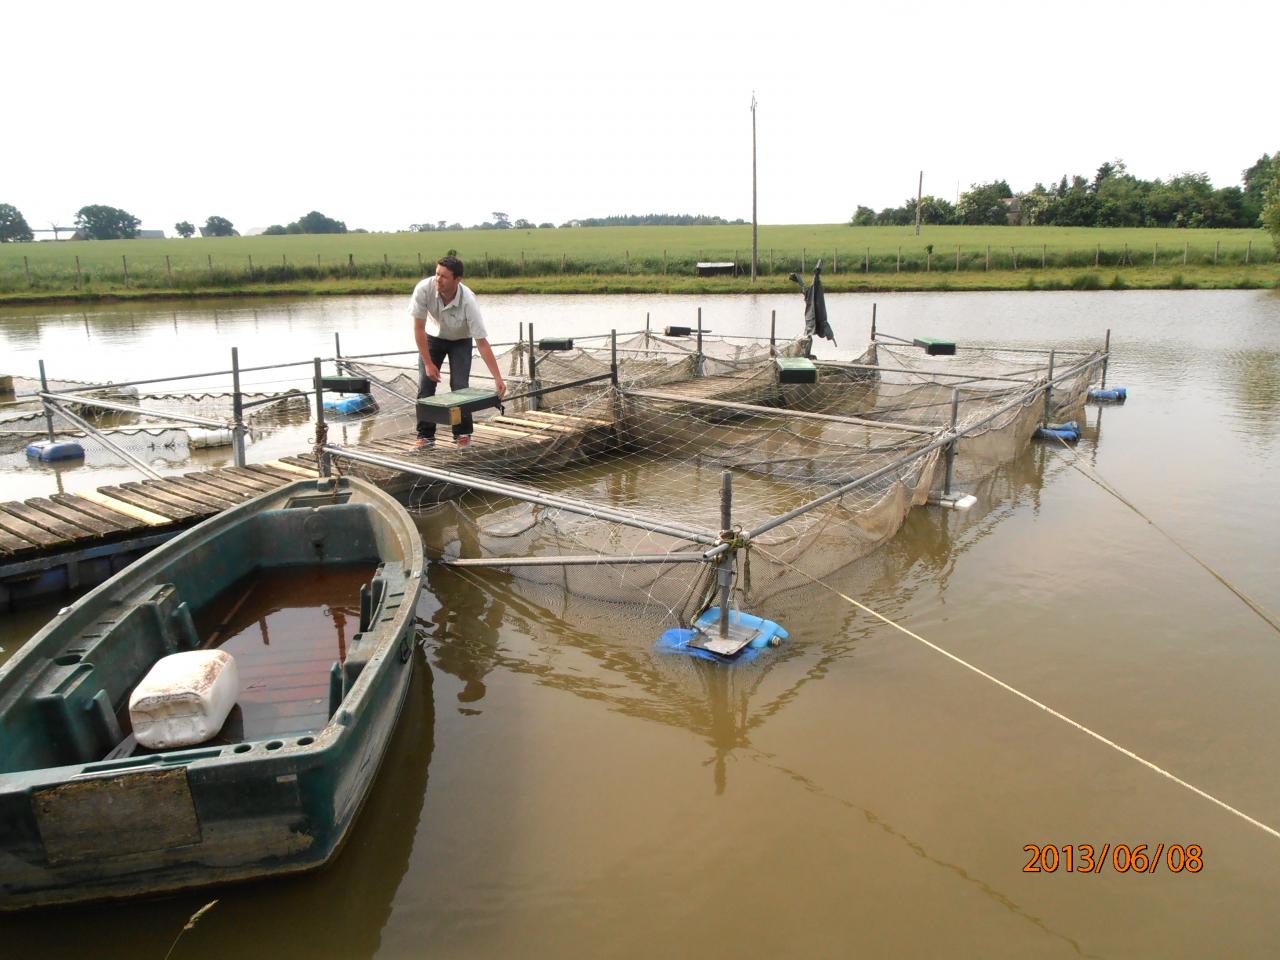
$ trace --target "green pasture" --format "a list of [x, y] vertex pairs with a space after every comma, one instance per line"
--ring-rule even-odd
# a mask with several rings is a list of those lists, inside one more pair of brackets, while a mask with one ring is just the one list
[[[608, 289], [747, 290], [746, 278], [696, 279], [698, 260], [734, 261], [749, 273], [751, 226], [698, 226], [608, 227], [149, 240], [0, 244], [0, 298], [7, 300], [163, 295], [203, 296], [238, 292], [319, 293], [398, 289], [430, 269], [438, 257], [453, 249], [466, 262], [468, 281], [477, 288], [583, 292]], [[1026, 287], [1028, 272], [1043, 271], [1045, 280], [1072, 285], [1080, 271], [1098, 271], [1105, 285], [1116, 271], [1128, 278], [1126, 285], [1273, 286], [1277, 284], [1276, 247], [1265, 230], [923, 226], [918, 237], [912, 227], [855, 227], [833, 224], [760, 226], [760, 272], [771, 286], [793, 271], [810, 271], [820, 257], [832, 289], [1002, 289]]]

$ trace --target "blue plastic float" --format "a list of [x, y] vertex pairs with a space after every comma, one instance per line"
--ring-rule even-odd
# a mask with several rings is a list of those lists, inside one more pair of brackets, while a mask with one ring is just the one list
[[323, 403], [324, 410], [327, 414], [344, 415], [353, 415], [370, 412], [376, 409], [376, 404], [371, 394], [364, 393], [335, 399], [325, 399]]
[[1092, 388], [1088, 391], [1088, 398], [1095, 401], [1114, 402], [1124, 402], [1127, 398], [1127, 389], [1122, 387], [1104, 389]]
[[59, 441], [43, 440], [31, 443], [26, 448], [26, 455], [30, 458], [47, 462], [80, 459], [84, 459], [84, 449], [80, 443], [73, 441]]
[[1050, 440], [1057, 439], [1074, 442], [1080, 440], [1080, 431], [1078, 423], [1074, 421], [1069, 421], [1063, 423], [1044, 426], [1037, 429], [1035, 436], [1040, 439], [1046, 439]]
[[725, 656], [703, 648], [696, 643], [700, 638], [718, 635], [720, 614], [718, 607], [711, 607], [695, 620], [692, 628], [673, 628], [664, 632], [655, 644], [655, 649], [661, 653], [681, 654], [718, 663], [747, 662], [753, 660], [770, 647], [776, 647], [789, 636], [786, 630], [775, 622], [736, 610], [730, 610], [729, 618], [731, 629], [736, 628], [758, 631], [755, 637], [737, 654]]

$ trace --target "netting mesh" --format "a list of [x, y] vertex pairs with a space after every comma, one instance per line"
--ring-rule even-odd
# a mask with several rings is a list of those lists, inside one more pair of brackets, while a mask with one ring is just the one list
[[[1017, 455], [1046, 415], [1043, 384], [1049, 375], [1048, 355], [988, 350], [941, 358], [875, 343], [856, 362], [821, 364], [820, 383], [781, 384], [772, 355], [807, 356], [811, 344], [804, 338], [772, 348], [765, 342], [683, 339], [643, 334], [619, 341], [615, 353], [607, 341], [580, 344], [572, 351], [534, 351], [532, 368], [540, 388], [607, 374], [616, 356], [618, 385], [606, 380], [555, 390], [533, 401], [517, 398], [529, 388], [531, 350], [525, 343], [500, 356], [513, 400], [501, 415], [478, 415], [478, 444], [463, 450], [444, 443], [420, 461], [388, 441], [377, 452], [489, 482], [491, 490], [408, 475], [366, 464], [340, 460], [341, 469], [402, 486], [413, 508], [431, 517], [424, 530], [430, 553], [449, 558], [575, 558], [572, 564], [510, 567], [502, 574], [532, 585], [622, 604], [657, 622], [686, 624], [716, 598], [713, 564], [659, 564], [647, 562], [660, 555], [699, 555], [721, 539], [721, 475], [732, 476], [730, 539], [735, 539], [735, 599], [766, 615], [779, 609], [782, 595], [868, 555], [896, 533], [911, 510], [944, 485], [945, 434], [954, 421], [959, 432], [952, 482], [971, 485]], [[374, 378], [380, 411], [368, 435], [388, 437], [412, 424], [416, 371], [365, 362], [356, 371]], [[1076, 366], [1080, 373], [1054, 387], [1051, 418], [1079, 407], [1100, 357], [1078, 354], [1058, 361], [1055, 375]], [[582, 565], [576, 558], [623, 558], [627, 563]], [[515, 483], [521, 489], [505, 496], [502, 485]]]

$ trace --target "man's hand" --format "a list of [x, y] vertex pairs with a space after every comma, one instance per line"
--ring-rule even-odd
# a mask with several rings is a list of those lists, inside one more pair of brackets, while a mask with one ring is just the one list
[[429, 379], [438, 383], [441, 379], [441, 373], [439, 369], [430, 359], [425, 359], [424, 366], [426, 375]]
[[506, 392], [506, 386], [504, 381], [500, 378], [498, 378], [495, 383], [495, 387], [499, 400], [504, 399]]

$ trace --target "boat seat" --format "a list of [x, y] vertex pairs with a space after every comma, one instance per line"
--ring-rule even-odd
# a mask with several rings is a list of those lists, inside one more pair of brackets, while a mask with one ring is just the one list
[[330, 691], [330, 716], [336, 711], [338, 705], [355, 684], [372, 654], [373, 644], [362, 643], [364, 634], [376, 630], [379, 621], [393, 620], [406, 590], [404, 566], [400, 561], [390, 561], [383, 564], [367, 586], [362, 586], [360, 594], [360, 631], [353, 636], [345, 659], [341, 664], [335, 663], [331, 672]]

